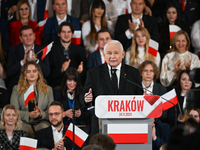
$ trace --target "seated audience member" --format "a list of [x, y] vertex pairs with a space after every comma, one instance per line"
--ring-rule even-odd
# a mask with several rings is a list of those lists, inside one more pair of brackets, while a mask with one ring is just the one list
[[[178, 104], [173, 107], [169, 109], [168, 110], [168, 118], [169, 124], [171, 127], [175, 125], [181, 121], [177, 120], [179, 119], [174, 117], [181, 117], [184, 113], [184, 112], [186, 109], [186, 98], [187, 94], [186, 96], [187, 91], [191, 89], [192, 88], [194, 88], [194, 83], [190, 80], [189, 73], [191, 71], [187, 70], [182, 70], [179, 75], [177, 81], [177, 86], [175, 90], [176, 90], [176, 92], [178, 100]], [[180, 113], [179, 107], [180, 106], [181, 111]], [[175, 118], [177, 121], [179, 122], [175, 122]]]
[[9, 33], [8, 26], [9, 26], [7, 21], [3, 18], [0, 17], [0, 33], [2, 38], [1, 39], [2, 46], [3, 50], [4, 56], [7, 56], [7, 54], [9, 46]]
[[65, 118], [64, 116], [63, 121], [65, 126], [69, 126], [70, 123], [73, 122], [73, 109], [75, 109], [75, 124], [78, 125], [86, 125], [86, 121], [91, 117], [91, 112], [86, 110], [81, 103], [79, 97], [82, 90], [81, 82], [79, 73], [78, 72], [75, 68], [71, 67], [69, 68], [68, 68], [64, 74], [61, 85], [61, 89], [60, 90], [55, 92], [54, 96], [56, 101], [59, 101], [63, 104], [64, 108]]
[[2, 2], [1, 0], [0, 11], [0, 16], [5, 19], [8, 20], [12, 19], [13, 16], [12, 16], [16, 9], [17, 2], [20, 0], [3, 0]]
[[200, 49], [200, 41], [199, 43], [200, 39], [200, 20], [199, 20], [195, 22], [192, 27], [191, 32], [191, 41], [194, 48], [194, 53], [198, 55], [200, 58], [200, 53], [199, 55]]
[[[29, 2], [26, 0], [20, 0], [17, 5], [16, 12], [16, 17], [17, 21], [11, 22], [9, 28], [9, 37], [10, 45], [12, 46], [21, 43], [20, 36], [20, 28], [25, 25], [28, 25], [32, 27], [32, 28], [34, 32], [37, 26], [37, 22], [30, 20], [31, 16], [31, 10]], [[41, 44], [41, 40], [40, 35], [39, 36], [36, 32], [36, 38], [35, 43], [40, 45]]]
[[161, 55], [162, 60], [166, 54], [170, 52], [171, 52], [172, 48], [173, 48], [170, 42], [169, 25], [175, 25], [179, 26], [182, 30], [186, 31], [189, 36], [190, 36], [191, 30], [188, 23], [185, 22], [181, 20], [180, 13], [178, 7], [176, 3], [171, 3], [166, 6], [163, 21], [163, 26], [161, 28], [161, 33], [160, 31], [161, 38], [160, 42], [159, 51]]
[[74, 31], [75, 30], [73, 24], [69, 22], [64, 22], [59, 25], [57, 33], [60, 38], [60, 40], [56, 43], [53, 46], [49, 54], [50, 67], [51, 71], [48, 81], [49, 85], [53, 87], [54, 89], [56, 86], [60, 86], [63, 75], [63, 74], [66, 70], [68, 67], [72, 67], [77, 68], [81, 76], [82, 81], [86, 80], [85, 79], [86, 73], [86, 58], [85, 49], [80, 46], [73, 44], [71, 41]]
[[95, 144], [90, 144], [82, 148], [82, 150], [104, 150], [102, 147]]
[[91, 69], [92, 68], [100, 65], [104, 63], [105, 63], [105, 59], [103, 55], [104, 47], [107, 42], [111, 40], [112, 40], [112, 38], [111, 34], [108, 30], [102, 29], [98, 31], [96, 35], [96, 42], [98, 45], [99, 49], [88, 55], [87, 65], [87, 69]]
[[49, 18], [48, 18], [43, 31], [43, 44], [46, 45], [47, 45], [53, 41], [55, 42], [59, 41], [59, 37], [57, 33], [58, 26], [63, 22], [71, 22], [75, 28], [75, 30], [80, 30], [80, 24], [78, 19], [71, 16], [67, 14], [67, 7], [68, 9], [67, 1], [65, 0], [53, 0], [53, 10], [55, 11], [55, 15], [53, 17]]
[[[19, 80], [18, 85], [14, 86], [10, 101], [10, 103], [16, 106], [19, 110], [22, 122], [23, 122], [22, 126], [25, 131], [29, 134], [29, 137], [34, 137], [34, 133], [39, 130], [48, 126], [49, 126], [48, 119], [48, 110], [47, 112], [48, 107], [53, 100], [53, 95], [52, 88], [45, 84], [44, 81], [43, 77], [42, 72], [39, 65], [34, 62], [31, 61], [24, 64], [21, 71], [21, 75]], [[25, 102], [24, 95], [28, 89], [30, 85], [34, 85], [34, 88], [35, 98], [28, 102], [27, 106], [25, 106]]]
[[157, 66], [159, 69], [160, 65], [160, 55], [158, 51], [156, 57], [152, 55], [148, 52], [149, 48], [149, 44], [150, 36], [146, 28], [142, 27], [140, 27], [134, 31], [134, 35], [132, 39], [132, 44], [130, 50], [126, 52], [125, 59], [125, 63], [128, 65], [132, 66], [136, 68], [138, 68], [140, 64], [146, 60], [150, 60], [154, 62]]
[[[44, 77], [46, 77], [50, 74], [50, 70], [48, 56], [47, 56], [42, 60], [41, 61], [42, 56], [42, 52], [41, 51], [38, 55], [37, 53], [44, 47], [34, 44], [35, 39], [35, 35], [33, 30], [30, 26], [24, 25], [20, 30], [20, 41], [23, 42], [19, 44], [14, 46], [10, 47], [8, 55], [7, 75], [9, 79], [8, 82], [8, 89], [9, 91], [12, 90], [13, 86], [16, 85], [19, 79], [21, 68], [24, 64], [25, 62], [34, 61], [40, 65]], [[31, 55], [32, 52], [32, 57]]]
[[132, 13], [119, 16], [115, 27], [115, 39], [119, 40], [122, 44], [124, 48], [125, 51], [127, 51], [131, 45], [131, 40], [134, 35], [134, 32], [137, 28], [142, 27], [146, 27], [152, 39], [158, 42], [159, 42], [159, 35], [158, 26], [155, 18], [152, 17], [148, 15], [143, 14], [143, 11], [145, 7], [145, 0], [132, 0], [130, 4], [132, 11]]
[[92, 144], [94, 144], [101, 146], [104, 150], [115, 150], [116, 145], [113, 140], [109, 135], [105, 134], [98, 134], [100, 133], [96, 134], [93, 136], [92, 137], [89, 142], [90, 146]]
[[21, 128], [21, 121], [18, 109], [13, 105], [9, 104], [3, 108], [1, 115], [0, 130], [0, 146], [2, 150], [18, 150], [19, 148], [20, 141], [20, 137], [26, 137], [28, 136], [26, 132], [22, 130], [20, 130]]
[[[55, 101], [51, 103], [48, 109], [49, 119], [51, 126], [48, 127], [40, 130], [36, 132], [36, 138], [38, 141], [37, 147], [40, 148], [44, 148], [56, 150], [64, 150], [64, 148], [67, 150], [72, 150], [72, 146], [73, 142], [67, 137], [63, 137], [66, 131], [67, 131], [67, 127], [65, 127], [63, 123], [63, 118], [65, 117], [64, 106], [59, 102]], [[75, 146], [75, 150], [80, 150], [80, 149], [76, 144]]]
[[96, 43], [96, 36], [97, 32], [101, 29], [108, 29], [112, 34], [114, 31], [114, 27], [111, 21], [107, 21], [105, 15], [106, 11], [105, 4], [103, 1], [104, 0], [95, 0], [92, 4], [90, 14], [90, 20], [89, 20], [83, 24], [82, 29], [82, 37], [85, 48], [87, 52], [91, 53], [95, 51], [97, 46]]
[[162, 65], [161, 69], [160, 80], [162, 84], [163, 85], [167, 87], [171, 86], [177, 78], [178, 74], [180, 71], [185, 69], [192, 70], [193, 68], [197, 68], [200, 67], [200, 65], [199, 58], [194, 54], [188, 51], [188, 50], [190, 46], [190, 42], [188, 34], [185, 31], [181, 30], [177, 32], [176, 32], [173, 37], [172, 40], [173, 51], [170, 53], [166, 54], [162, 61]]

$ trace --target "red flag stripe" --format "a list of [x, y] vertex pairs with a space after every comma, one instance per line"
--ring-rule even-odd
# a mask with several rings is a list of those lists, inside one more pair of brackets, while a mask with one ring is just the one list
[[148, 143], [148, 135], [147, 133], [135, 134], [132, 133], [128, 134], [122, 134], [119, 133], [115, 134], [107, 134], [110, 135], [112, 137], [115, 143]]
[[170, 32], [170, 39], [172, 39], [173, 35], [177, 32]]
[[156, 57], [157, 55], [158, 50], [157, 52], [157, 50], [151, 47], [149, 47], [148, 53]]
[[48, 49], [47, 45], [43, 50], [42, 59], [42, 61], [45, 57]]
[[162, 114], [162, 103], [160, 103], [147, 117], [145, 118], [159, 118]]
[[[75, 134], [74, 133], [74, 138], [76, 145], [78, 145], [79, 147], [83, 147], [81, 146], [85, 143], [84, 142], [80, 137]], [[66, 137], [69, 137], [73, 142], [73, 132], [71, 130], [67, 130], [65, 134]]]
[[[178, 103], [178, 99], [177, 96], [173, 97], [172, 99], [169, 100], [170, 102], [166, 101], [165, 103], [163, 103], [163, 111], [164, 111], [172, 107]], [[172, 102], [171, 104], [170, 102]], [[172, 103], [174, 103], [172, 104]], [[173, 104], [175, 104], [173, 105]]]
[[19, 150], [35, 150], [37, 149], [32, 147], [21, 145], [19, 146]]
[[71, 41], [73, 44], [80, 45], [81, 43], [81, 38], [72, 38]]
[[25, 108], [26, 106], [30, 100], [31, 100], [36, 97], [35, 96], [35, 95], [34, 91], [30, 93], [27, 98], [24, 102]]
[[48, 10], [45, 10], [43, 19], [44, 21], [47, 17], [48, 19]]

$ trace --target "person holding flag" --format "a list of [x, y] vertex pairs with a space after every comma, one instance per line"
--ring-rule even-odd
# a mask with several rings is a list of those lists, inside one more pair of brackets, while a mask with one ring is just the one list
[[[21, 72], [21, 75], [19, 80], [18, 85], [14, 86], [10, 101], [10, 103], [16, 106], [19, 110], [21, 119], [23, 123], [22, 126], [24, 131], [25, 129], [29, 135], [29, 137], [34, 137], [34, 134], [36, 131], [49, 126], [48, 119], [48, 113], [47, 111], [48, 107], [53, 100], [53, 95], [52, 88], [45, 84], [40, 66], [34, 62], [28, 62], [23, 65]], [[31, 91], [28, 90], [30, 86], [34, 86], [33, 90]], [[25, 96], [27, 95], [33, 95], [31, 96]]]

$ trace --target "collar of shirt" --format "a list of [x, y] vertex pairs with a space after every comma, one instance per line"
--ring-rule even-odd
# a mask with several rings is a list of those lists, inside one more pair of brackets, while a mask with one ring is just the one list
[[[26, 53], [27, 49], [26, 48], [23, 44], [24, 50]], [[31, 48], [33, 51], [34, 47], [34, 44], [33, 47]]]
[[67, 19], [67, 15], [64, 15], [66, 16], [62, 19], [61, 19], [57, 16], [56, 16], [58, 23], [59, 26], [61, 23], [66, 21]]
[[105, 59], [103, 55], [103, 52], [99, 49], [100, 57], [101, 57], [102, 65], [105, 61]]
[[[146, 87], [143, 83], [142, 81], [142, 86], [143, 88], [148, 90], [152, 92], [153, 92], [153, 88], [154, 82], [153, 80], [149, 87]], [[147, 90], [147, 92], [148, 92], [148, 91]]]
[[139, 26], [140, 22], [139, 18], [141, 18], [142, 20], [143, 14], [138, 18], [136, 19], [131, 13], [132, 18], [132, 22], [137, 22]]
[[62, 128], [59, 133], [58, 131], [52, 124], [51, 126], [53, 134], [54, 144], [56, 144], [59, 140], [63, 138], [63, 131], [64, 127], [62, 127]]

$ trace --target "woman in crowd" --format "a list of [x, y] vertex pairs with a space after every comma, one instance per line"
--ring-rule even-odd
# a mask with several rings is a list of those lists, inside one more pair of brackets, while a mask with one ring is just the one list
[[82, 37], [86, 50], [90, 53], [95, 51], [97, 47], [96, 42], [96, 36], [97, 32], [101, 29], [107, 29], [111, 31], [112, 34], [114, 31], [114, 27], [111, 21], [106, 21], [105, 12], [106, 12], [105, 7], [105, 5], [103, 1], [101, 0], [96, 0], [92, 3], [90, 15], [90, 20], [89, 20], [83, 24], [82, 29]]
[[173, 85], [174, 81], [177, 79], [178, 73], [182, 70], [186, 69], [191, 70], [194, 68], [196, 68], [200, 67], [200, 65], [198, 57], [194, 54], [188, 51], [188, 50], [190, 46], [190, 40], [188, 35], [185, 31], [181, 30], [177, 32], [176, 32], [173, 37], [172, 40], [173, 51], [170, 53], [166, 54], [164, 58], [163, 58], [161, 70], [160, 79], [161, 83], [165, 86], [168, 87], [171, 85]]
[[[11, 22], [9, 28], [9, 37], [11, 47], [13, 45], [15, 45], [21, 43], [19, 36], [22, 36], [19, 33], [21, 27], [25, 25], [28, 25], [32, 27], [35, 32], [37, 26], [37, 22], [30, 20], [31, 16], [31, 8], [29, 2], [26, 0], [21, 0], [17, 3], [16, 12], [16, 17], [17, 21]], [[39, 35], [35, 33], [36, 34], [36, 38], [35, 43], [40, 45], [41, 43], [41, 39]]]
[[80, 78], [80, 76], [78, 72], [75, 68], [71, 67], [69, 68], [68, 68], [64, 74], [61, 86], [61, 90], [55, 92], [55, 100], [58, 101], [59, 101], [64, 105], [65, 117], [63, 120], [64, 121], [64, 125], [67, 126], [72, 122], [73, 116], [73, 107], [75, 110], [75, 124], [78, 125], [86, 125], [86, 120], [91, 116], [90, 111], [86, 111], [80, 102], [79, 97], [80, 94], [82, 90]]
[[21, 121], [18, 109], [13, 105], [9, 104], [3, 108], [1, 115], [0, 129], [0, 149], [9, 150], [18, 150], [19, 148], [20, 141], [20, 137], [26, 137], [28, 136], [26, 132], [21, 130]]
[[[182, 116], [186, 108], [186, 95], [187, 91], [194, 87], [194, 83], [190, 80], [189, 73], [191, 71], [187, 70], [182, 70], [179, 75], [177, 81], [177, 83], [176, 92], [178, 100], [178, 104], [177, 105], [173, 107], [168, 110], [168, 119], [170, 126], [174, 126], [175, 124], [175, 117], [179, 117], [178, 116], [181, 114]], [[177, 120], [179, 118], [176, 118], [176, 119]], [[175, 112], [177, 113], [176, 115]], [[176, 109], [176, 111], [174, 110]], [[181, 108], [181, 112], [180, 111]]]
[[[23, 122], [22, 126], [24, 130], [28, 133], [30, 137], [34, 137], [34, 132], [49, 126], [48, 119], [48, 107], [53, 100], [53, 95], [52, 88], [45, 84], [44, 81], [43, 77], [42, 72], [39, 65], [34, 62], [26, 62], [22, 68], [20, 78], [18, 82], [18, 85], [14, 86], [10, 101], [10, 103], [16, 106], [19, 110], [22, 122]], [[28, 89], [30, 85], [34, 85], [35, 98], [28, 102], [28, 103], [25, 107], [24, 100], [24, 95]]]
[[131, 66], [138, 68], [140, 64], [146, 60], [149, 60], [155, 63], [159, 69], [160, 63], [160, 56], [159, 52], [158, 52], [156, 57], [148, 53], [149, 48], [149, 44], [150, 36], [146, 28], [142, 27], [141, 27], [134, 31], [134, 37], [132, 39], [132, 44], [130, 50], [126, 52], [125, 59], [125, 63]]
[[169, 32], [169, 25], [175, 25], [179, 26], [182, 30], [186, 31], [189, 36], [191, 31], [189, 24], [185, 23], [187, 22], [182, 21], [180, 15], [178, 7], [176, 3], [171, 3], [169, 4], [168, 4], [165, 10], [163, 21], [163, 25], [161, 29], [161, 34], [160, 32], [161, 37], [159, 50], [162, 60], [164, 56], [164, 55], [172, 50], [171, 49], [170, 45], [171, 47]]

